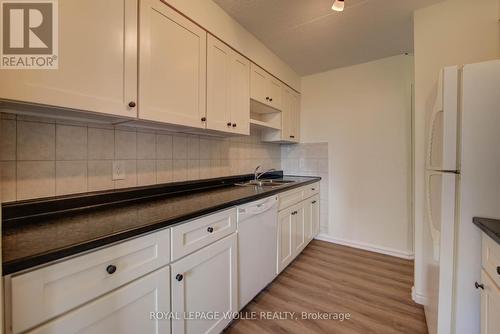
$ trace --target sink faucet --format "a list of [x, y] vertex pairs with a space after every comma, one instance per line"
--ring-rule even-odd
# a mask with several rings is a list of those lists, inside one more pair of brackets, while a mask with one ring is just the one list
[[256, 181], [265, 174], [271, 172], [275, 171], [277, 170], [272, 168], [267, 170], [260, 173], [259, 174], [259, 169], [260, 171], [261, 167], [260, 165], [256, 167], [254, 171], [254, 180]]

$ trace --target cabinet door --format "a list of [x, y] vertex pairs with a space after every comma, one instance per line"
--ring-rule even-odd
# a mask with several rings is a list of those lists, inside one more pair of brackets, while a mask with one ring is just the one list
[[481, 291], [481, 334], [497, 334], [500, 328], [500, 288], [494, 283], [486, 272], [482, 270], [481, 276], [484, 286], [484, 290]]
[[282, 120], [281, 135], [281, 139], [284, 141], [292, 141], [293, 124], [292, 121], [293, 117], [292, 112], [293, 114], [292, 105], [292, 93], [290, 89], [286, 87], [284, 87], [281, 94], [282, 96], [282, 106], [281, 111], [282, 109], [281, 116]]
[[124, 286], [89, 303], [28, 332], [32, 334], [53, 334], [58, 333], [65, 334], [74, 333], [97, 334], [112, 333], [131, 334], [142, 333], [159, 334], [170, 333], [170, 321], [149, 319], [152, 312], [170, 312], [170, 295], [169, 291], [170, 279], [169, 267], [167, 266]]
[[282, 106], [282, 85], [280, 81], [272, 77], [269, 77], [269, 89], [270, 105], [274, 108], [281, 110]]
[[292, 215], [293, 210], [293, 207], [280, 211], [278, 217], [278, 254], [277, 273], [279, 274], [293, 259], [293, 253], [292, 238], [294, 226], [294, 215]]
[[231, 101], [230, 83], [232, 66], [232, 50], [226, 45], [211, 35], [208, 35], [207, 42], [207, 129], [231, 132], [232, 126], [230, 105]]
[[267, 105], [271, 105], [270, 98], [269, 87], [270, 83], [269, 76], [263, 69], [252, 63], [251, 65], [250, 88], [250, 94], [251, 98], [259, 102], [263, 103]]
[[58, 5], [59, 17], [59, 40], [58, 44], [59, 54], [59, 68], [55, 70], [0, 70], [0, 98], [75, 109], [135, 118], [137, 114], [136, 107], [129, 107], [129, 102], [137, 102], [137, 0], [59, 0]]
[[306, 243], [310, 242], [319, 232], [319, 196], [315, 196], [310, 198], [305, 201], [305, 235]]
[[312, 234], [311, 239], [312, 239], [318, 235], [320, 230], [320, 198], [318, 194], [311, 199], [312, 211], [311, 215], [312, 227]]
[[291, 99], [290, 128], [291, 128], [290, 137], [291, 141], [295, 142], [299, 142], [300, 140], [300, 95], [294, 92], [292, 92]]
[[230, 106], [232, 126], [232, 132], [237, 134], [248, 135], [250, 134], [250, 62], [245, 58], [232, 50], [231, 55], [231, 68], [230, 91], [230, 96], [231, 102]]
[[306, 226], [305, 207], [305, 203], [303, 202], [294, 207], [294, 211], [291, 213], [294, 215], [293, 222], [293, 232], [292, 239], [293, 253], [293, 257], [296, 257], [303, 249], [306, 245]]
[[205, 128], [204, 118], [206, 114], [206, 32], [195, 24], [158, 0], [142, 0], [140, 8], [140, 52], [139, 75], [139, 119], [155, 121], [198, 128]]
[[[237, 240], [236, 233], [214, 243], [172, 264], [172, 311], [179, 315], [182, 319], [172, 321], [172, 332], [180, 334], [203, 333], [220, 333], [232, 319], [221, 315], [226, 312], [237, 312], [237, 271], [236, 264], [237, 256], [236, 251]], [[206, 318], [190, 319], [183, 319], [183, 315], [192, 316], [196, 312], [219, 312], [220, 316], [213, 319]]]

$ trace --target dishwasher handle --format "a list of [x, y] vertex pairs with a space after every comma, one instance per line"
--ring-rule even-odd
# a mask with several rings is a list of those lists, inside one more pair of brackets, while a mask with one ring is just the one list
[[238, 208], [238, 215], [242, 218], [249, 216], [257, 215], [267, 211], [277, 206], [278, 202], [277, 197], [273, 197], [265, 200], [242, 207]]

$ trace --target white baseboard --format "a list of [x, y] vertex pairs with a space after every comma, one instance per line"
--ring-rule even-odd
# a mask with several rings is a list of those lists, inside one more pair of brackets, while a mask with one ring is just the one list
[[425, 304], [425, 296], [422, 295], [417, 293], [415, 290], [415, 289], [414, 285], [411, 290], [411, 295], [414, 302], [418, 304], [423, 305]]
[[316, 235], [315, 239], [351, 247], [365, 250], [392, 256], [405, 259], [412, 260], [415, 258], [413, 252], [409, 252], [398, 250], [360, 242], [342, 239], [332, 237], [326, 234], [323, 233]]

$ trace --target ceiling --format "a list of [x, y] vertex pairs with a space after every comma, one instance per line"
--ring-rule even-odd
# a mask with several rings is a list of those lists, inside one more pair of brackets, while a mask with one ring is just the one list
[[213, 0], [231, 16], [253, 34], [300, 75], [306, 75], [335, 68], [342, 67], [413, 51], [413, 31], [412, 12], [416, 9], [431, 5], [443, 0], [345, 0], [345, 11], [340, 13], [330, 9], [334, 0]]

